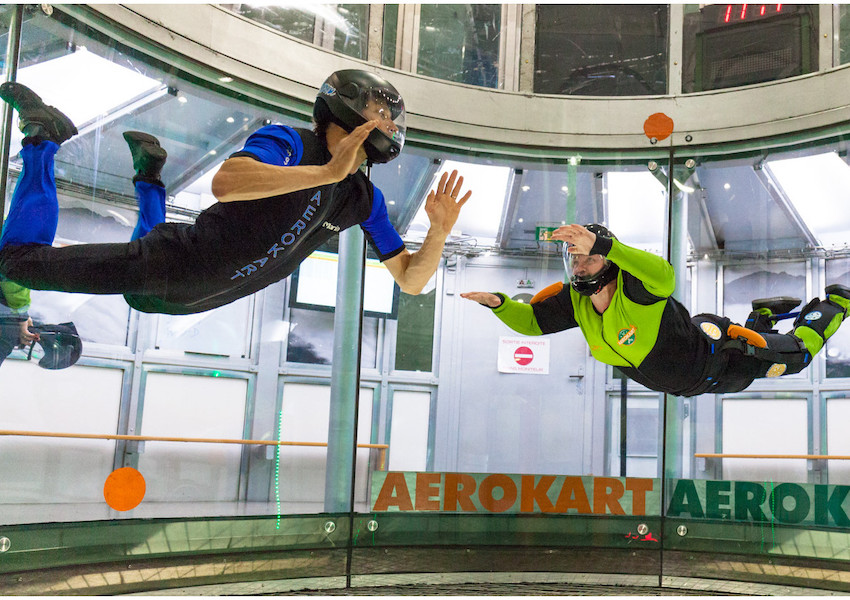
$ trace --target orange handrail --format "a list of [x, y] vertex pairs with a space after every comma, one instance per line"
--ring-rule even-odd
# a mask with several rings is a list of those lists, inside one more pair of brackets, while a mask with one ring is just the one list
[[838, 455], [792, 455], [778, 454], [774, 455], [762, 454], [715, 453], [714, 453], [696, 453], [693, 457], [700, 458], [744, 458], [773, 459], [816, 459], [839, 460], [850, 460], [850, 456]]
[[[216, 443], [250, 445], [287, 446], [328, 447], [327, 442], [301, 442], [270, 440], [254, 440], [215, 438], [196, 438], [157, 436], [122, 435], [116, 434], [87, 434], [12, 430], [0, 430], [0, 436], [54, 437], [59, 438], [94, 439], [137, 441], [159, 441], [197, 443]], [[386, 452], [389, 448], [388, 444], [368, 444], [357, 444], [358, 448], [380, 449], [380, 461], [379, 470], [385, 470]]]

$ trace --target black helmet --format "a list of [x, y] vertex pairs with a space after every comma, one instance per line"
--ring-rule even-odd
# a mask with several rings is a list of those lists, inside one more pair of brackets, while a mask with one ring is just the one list
[[[563, 244], [564, 265], [570, 284], [576, 292], [586, 296], [590, 296], [598, 292], [606, 285], [617, 277], [619, 270], [618, 266], [602, 256], [603, 265], [601, 269], [591, 274], [576, 273], [582, 270], [576, 261], [589, 259], [586, 255], [568, 253], [568, 244]], [[584, 227], [601, 238], [616, 239], [614, 235], [604, 226], [597, 224], [589, 224]]]
[[44, 352], [43, 357], [39, 360], [38, 365], [43, 368], [53, 370], [63, 369], [71, 366], [77, 362], [82, 352], [82, 342], [73, 323], [69, 322], [55, 325], [41, 325], [33, 326], [32, 330], [38, 333], [39, 339], [31, 344], [28, 359], [32, 358], [32, 353], [36, 342], [40, 345]]
[[[321, 87], [314, 106], [313, 119], [318, 123], [334, 122], [348, 132], [370, 120], [383, 117], [385, 122], [371, 131], [364, 145], [368, 159], [374, 163], [386, 163], [397, 157], [401, 151], [405, 141], [405, 112], [403, 100], [396, 89], [388, 82], [376, 74], [361, 70], [352, 69], [338, 71], [330, 75]], [[363, 114], [368, 109], [371, 114]]]

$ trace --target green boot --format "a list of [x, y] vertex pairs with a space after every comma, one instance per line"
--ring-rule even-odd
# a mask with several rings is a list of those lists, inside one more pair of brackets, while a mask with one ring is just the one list
[[795, 327], [792, 334], [802, 340], [812, 357], [820, 351], [827, 340], [837, 331], [850, 309], [850, 288], [837, 284], [833, 284], [825, 287], [826, 299], [821, 301], [816, 297], [803, 308], [794, 323]]

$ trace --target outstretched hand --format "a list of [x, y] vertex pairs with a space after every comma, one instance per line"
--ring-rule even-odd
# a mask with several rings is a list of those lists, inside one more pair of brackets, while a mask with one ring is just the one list
[[551, 235], [551, 239], [562, 241], [568, 243], [568, 252], [574, 254], [589, 255], [592, 248], [596, 242], [597, 236], [582, 225], [572, 224], [557, 228]]
[[430, 191], [426, 200], [425, 209], [431, 223], [431, 228], [448, 235], [452, 230], [458, 218], [461, 209], [471, 196], [472, 190], [467, 191], [465, 195], [458, 200], [458, 196], [462, 190], [463, 176], [458, 177], [458, 173], [455, 169], [450, 175], [445, 171], [435, 189]]
[[338, 142], [334, 148], [331, 160], [327, 163], [326, 167], [330, 172], [334, 181], [339, 181], [356, 172], [367, 156], [362, 146], [371, 131], [380, 123], [376, 119], [360, 125]]
[[474, 301], [492, 308], [496, 308], [502, 304], [502, 299], [497, 295], [487, 292], [468, 292], [459, 294], [461, 297], [470, 300]]

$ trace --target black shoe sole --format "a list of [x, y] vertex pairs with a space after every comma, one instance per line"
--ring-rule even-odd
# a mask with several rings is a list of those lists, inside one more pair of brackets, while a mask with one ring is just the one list
[[840, 284], [833, 284], [826, 286], [825, 291], [825, 295], [836, 295], [846, 299], [850, 300], [850, 288], [847, 287]]
[[37, 125], [38, 132], [37, 136], [60, 144], [77, 134], [78, 130], [70, 119], [63, 113], [54, 107], [46, 105], [38, 95], [26, 86], [16, 82], [4, 82], [0, 87], [0, 97], [19, 113], [21, 131], [32, 125]]
[[763, 308], [770, 309], [773, 314], [783, 314], [791, 311], [801, 303], [801, 299], [793, 297], [783, 296], [775, 297], [757, 299], [752, 301], [752, 307], [754, 311]]

